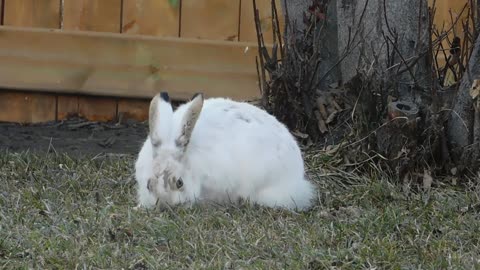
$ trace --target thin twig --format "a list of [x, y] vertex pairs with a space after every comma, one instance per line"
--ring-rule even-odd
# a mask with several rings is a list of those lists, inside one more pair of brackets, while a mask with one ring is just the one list
[[261, 79], [260, 83], [262, 98], [262, 105], [264, 108], [268, 108], [268, 100], [269, 92], [267, 87], [266, 86], [266, 78], [264, 66], [265, 66], [264, 60], [262, 56], [263, 55], [264, 41], [260, 23], [259, 14], [256, 3], [256, 0], [253, 0], [253, 6], [254, 14], [256, 29], [258, 48], [258, 54], [260, 58], [261, 74]]
[[276, 28], [275, 26], [274, 31], [276, 30], [279, 44], [280, 46], [280, 51], [281, 57], [283, 60], [284, 56], [283, 47], [282, 36], [280, 30], [280, 26], [278, 18], [278, 11], [275, 0], [272, 0], [273, 11], [275, 20], [275, 22]]
[[404, 58], [398, 48], [392, 40], [387, 35], [387, 39], [392, 43], [393, 47], [394, 48], [401, 59], [403, 63], [408, 70], [414, 82], [415, 86], [418, 86], [416, 78], [411, 69], [406, 62]]

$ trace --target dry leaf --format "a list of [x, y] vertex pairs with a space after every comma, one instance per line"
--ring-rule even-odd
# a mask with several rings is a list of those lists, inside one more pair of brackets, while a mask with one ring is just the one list
[[318, 127], [320, 131], [322, 134], [328, 131], [327, 127], [326, 126], [325, 122], [320, 114], [320, 112], [318, 111], [314, 111], [314, 113], [318, 121]]
[[341, 111], [342, 110], [341, 106], [337, 103], [335, 99], [332, 99], [332, 102], [333, 106], [337, 109], [335, 110]]
[[387, 98], [387, 104], [391, 104], [390, 103], [395, 101], [396, 99], [396, 98], [390, 95], [388, 95]]
[[329, 85], [329, 88], [333, 89], [337, 89], [339, 86], [340, 85], [336, 82], [332, 83]]
[[325, 154], [329, 155], [333, 155], [334, 154], [338, 151], [339, 147], [339, 145], [330, 145], [328, 146], [327, 146]]
[[433, 179], [429, 171], [425, 169], [424, 171], [423, 178], [423, 188], [428, 190], [429, 188], [430, 190], [433, 180]]
[[320, 112], [322, 117], [324, 118], [322, 119], [326, 119], [328, 115], [325, 107], [324, 100], [323, 98], [319, 97], [318, 99], [317, 97], [316, 103], [317, 101], [317, 106]]
[[339, 112], [335, 110], [331, 115], [330, 113], [330, 117], [329, 115], [326, 121], [326, 124], [329, 124], [334, 121], [335, 118], [338, 113]]
[[296, 130], [292, 132], [293, 135], [299, 138], [304, 139], [308, 138], [309, 136], [310, 135], [301, 132], [297, 130]]
[[325, 154], [329, 155], [333, 155], [334, 154], [342, 147], [347, 144], [346, 142], [342, 142], [342, 143], [335, 145], [328, 145], [325, 150]]
[[444, 86], [447, 87], [451, 86], [456, 83], [454, 72], [449, 68], [448, 68], [445, 75], [444, 82]]
[[325, 121], [322, 119], [321, 118], [318, 122], [318, 126], [320, 131], [322, 134], [328, 131], [328, 130], [326, 126]]
[[324, 104], [321, 104], [319, 108], [319, 110], [323, 119], [327, 119], [328, 117], [328, 113], [326, 108]]
[[474, 80], [471, 88], [470, 89], [470, 96], [474, 99], [478, 97], [480, 93], [480, 80], [476, 79], [478, 80]]
[[451, 180], [452, 185], [455, 185], [453, 186], [457, 185], [457, 181], [458, 183], [457, 178], [458, 177], [453, 177]]

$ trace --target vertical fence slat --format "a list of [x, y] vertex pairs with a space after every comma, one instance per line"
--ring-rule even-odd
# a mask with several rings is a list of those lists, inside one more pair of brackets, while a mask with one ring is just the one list
[[80, 96], [78, 99], [78, 108], [80, 116], [92, 121], [112, 121], [116, 119], [117, 102], [116, 99], [104, 97], [94, 97]]
[[[446, 0], [436, 0], [436, 10], [435, 17], [433, 22], [436, 28], [440, 31], [445, 30], [443, 31], [449, 30], [452, 25], [452, 19], [450, 15], [450, 11], [452, 12], [453, 22], [457, 19], [464, 6], [468, 3], [468, 0], [458, 0], [454, 1]], [[466, 8], [457, 23], [454, 27], [455, 34], [451, 31], [448, 36], [448, 40], [452, 41], [455, 35], [459, 36], [462, 40], [464, 36], [462, 22], [463, 24], [468, 15], [468, 11]], [[446, 60], [443, 53], [439, 53], [437, 59], [438, 63], [442, 66], [446, 64]], [[444, 49], [449, 49], [450, 45], [446, 38], [442, 43]], [[432, 6], [434, 1], [432, 0], [428, 0], [429, 6]], [[446, 52], [448, 57], [449, 53]], [[469, 22], [471, 27], [471, 22]]]
[[[63, 24], [64, 29], [73, 30], [104, 32], [113, 32], [120, 33], [121, 21], [122, 0], [64, 0], [64, 9]], [[111, 121], [116, 118], [117, 108], [117, 101], [115, 98], [85, 97], [70, 97], [59, 98], [58, 111], [60, 118], [66, 117], [69, 113], [77, 113], [81, 116], [89, 120], [98, 121]], [[78, 106], [74, 107], [77, 101]]]
[[156, 36], [172, 36], [177, 37], [179, 33], [179, 18], [180, 1], [178, 0], [173, 2], [165, 0], [160, 1], [156, 0], [123, 0], [123, 7], [122, 32], [128, 34], [138, 34]]
[[64, 13], [63, 20], [64, 29], [73, 30], [95, 31], [100, 32], [120, 32], [121, 8], [121, 0], [64, 0]]
[[68, 95], [58, 95], [57, 100], [58, 105], [57, 110], [57, 120], [63, 120], [67, 119], [71, 116], [78, 115], [79, 112], [78, 107], [79, 107], [78, 100], [78, 96]]
[[54, 28], [59, 28], [60, 24], [60, 0], [5, 0], [4, 7], [4, 25], [14, 26], [29, 27]]
[[[55, 95], [21, 92], [0, 91], [0, 121], [8, 121], [26, 123], [33, 123], [38, 122], [51, 121], [56, 119], [56, 99]], [[5, 0], [4, 5], [3, 21], [4, 25], [12, 26], [25, 27], [52, 28], [59, 28], [60, 24], [60, 0]]]
[[[180, 28], [180, 0], [175, 1], [141, 0], [124, 0], [123, 3], [122, 33], [129, 34], [137, 34], [155, 36], [159, 36], [178, 37]], [[140, 100], [120, 99], [118, 102], [118, 115], [125, 119], [134, 119], [140, 121], [148, 120], [148, 110], [149, 102]]]
[[118, 113], [119, 115], [123, 114], [123, 120], [133, 119], [139, 121], [144, 121], [148, 119], [149, 104], [149, 100], [126, 99], [120, 99], [118, 102]]
[[[458, 0], [454, 1], [444, 0], [441, 1], [437, 0], [436, 3], [436, 17], [434, 18], [434, 22], [437, 26], [437, 27], [441, 28], [442, 24], [445, 23], [445, 31], [452, 25], [451, 23], [450, 10], [453, 16], [453, 20], [456, 20], [463, 8], [465, 4], [466, 4], [470, 1], [466, 0]], [[457, 35], [461, 35], [463, 28], [460, 22], [455, 26], [455, 31]], [[468, 10], [466, 8], [464, 12], [461, 16], [462, 19], [466, 19], [468, 14]], [[433, 0], [429, 0], [427, 4], [431, 5], [433, 4]]]
[[4, 19], [3, 15], [4, 16], [3, 12], [4, 0], [0, 0], [0, 24], [3, 25], [3, 17]]
[[55, 95], [34, 93], [7, 91], [0, 91], [0, 121], [16, 122], [23, 123], [35, 123], [55, 120], [55, 110], [56, 100]]
[[219, 40], [224, 40], [237, 41], [238, 37], [240, 0], [182, 0], [181, 21], [181, 37], [206, 39]]
[[[240, 21], [240, 41], [257, 42], [257, 37], [254, 18], [253, 7], [253, 0], [242, 0], [241, 14]], [[273, 43], [272, 24], [272, 15], [271, 0], [257, 0], [256, 2], [259, 13], [262, 28], [262, 32], [266, 43]], [[276, 5], [279, 16], [280, 31], [283, 36], [283, 29], [284, 19], [282, 13], [281, 0], [276, 0]]]

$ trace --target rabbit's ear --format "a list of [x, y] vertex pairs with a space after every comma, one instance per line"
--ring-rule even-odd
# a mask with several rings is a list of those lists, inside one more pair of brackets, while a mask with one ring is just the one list
[[149, 136], [150, 134], [152, 144], [156, 147], [160, 146], [163, 137], [165, 137], [161, 135], [169, 132], [172, 120], [173, 114], [173, 110], [171, 105], [169, 96], [167, 92], [161, 92], [155, 96], [152, 100], [150, 104], [149, 113]]
[[176, 140], [176, 145], [181, 148], [184, 152], [188, 144], [194, 128], [202, 109], [203, 105], [204, 98], [202, 93], [198, 93], [193, 96], [192, 101], [187, 105], [188, 107], [183, 117], [181, 125], [181, 133]]

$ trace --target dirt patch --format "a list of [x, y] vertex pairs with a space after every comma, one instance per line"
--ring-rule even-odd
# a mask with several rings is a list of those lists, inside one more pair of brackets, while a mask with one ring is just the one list
[[121, 124], [113, 123], [107, 123], [91, 122], [81, 119], [72, 119], [67, 121], [25, 125], [10, 123], [0, 123], [0, 151], [20, 152], [27, 151], [45, 153], [49, 152], [66, 153], [73, 156], [92, 156], [105, 153], [124, 154], [137, 154], [147, 136], [148, 128], [147, 124], [133, 121], [129, 121]]

